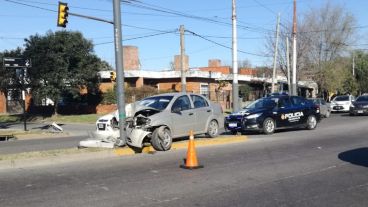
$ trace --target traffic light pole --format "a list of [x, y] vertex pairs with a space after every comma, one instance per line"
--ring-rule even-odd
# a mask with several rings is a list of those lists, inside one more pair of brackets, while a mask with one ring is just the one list
[[121, 16], [120, 0], [113, 0], [114, 25], [114, 29], [115, 57], [116, 69], [117, 79], [116, 77], [117, 90], [118, 108], [119, 120], [120, 138], [119, 143], [115, 143], [119, 146], [122, 146], [126, 144], [125, 118], [126, 118], [125, 110], [125, 106], [124, 83], [124, 73], [123, 62], [122, 39]]

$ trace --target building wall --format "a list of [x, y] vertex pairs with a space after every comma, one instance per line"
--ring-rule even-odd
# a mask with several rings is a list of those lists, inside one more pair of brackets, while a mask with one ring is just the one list
[[[181, 56], [179, 55], [175, 55], [174, 58], [174, 70], [180, 71], [181, 69]], [[188, 70], [189, 66], [189, 56], [185, 55], [184, 56], [184, 70]]]
[[0, 114], [6, 113], [6, 98], [4, 93], [2, 92], [0, 92]]
[[139, 56], [138, 47], [134, 46], [124, 46], [123, 49], [123, 64], [124, 70], [139, 70], [140, 68], [140, 63]]

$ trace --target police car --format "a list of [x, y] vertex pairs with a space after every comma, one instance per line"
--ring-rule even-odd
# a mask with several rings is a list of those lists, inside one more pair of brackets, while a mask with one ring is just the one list
[[225, 118], [225, 129], [233, 133], [249, 131], [253, 130], [262, 132], [266, 134], [272, 134], [276, 129], [285, 128], [289, 128], [304, 127], [311, 130], [316, 128], [321, 116], [319, 107], [311, 101], [299, 96], [290, 96], [286, 94], [281, 94], [277, 93], [257, 100], [241, 110], [235, 113], [231, 114]]

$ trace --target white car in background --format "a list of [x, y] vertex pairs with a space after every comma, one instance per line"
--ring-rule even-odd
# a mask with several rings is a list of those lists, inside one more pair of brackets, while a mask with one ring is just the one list
[[330, 105], [331, 109], [331, 112], [349, 112], [350, 108], [352, 105], [352, 103], [355, 99], [355, 97], [351, 95], [340, 95], [342, 96], [337, 96], [332, 100]]

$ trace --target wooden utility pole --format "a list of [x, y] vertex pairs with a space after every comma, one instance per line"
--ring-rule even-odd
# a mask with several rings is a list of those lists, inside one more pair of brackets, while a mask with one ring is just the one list
[[297, 91], [296, 72], [297, 59], [296, 42], [297, 25], [296, 20], [296, 0], [294, 0], [294, 4], [293, 19], [293, 31], [292, 35], [293, 41], [293, 56], [292, 71], [293, 69], [292, 76], [292, 95], [297, 95]]
[[276, 40], [274, 52], [273, 69], [272, 84], [271, 93], [275, 92], [275, 85], [277, 81], [276, 78], [276, 73], [277, 57], [278, 47], [279, 31], [280, 16], [280, 12], [277, 17], [276, 34]]
[[186, 78], [185, 73], [186, 71], [184, 67], [185, 67], [184, 59], [185, 53], [184, 35], [185, 30], [183, 25], [181, 25], [180, 28], [180, 49], [181, 47], [180, 53], [180, 57], [181, 75], [181, 91], [184, 93], [186, 93]]

